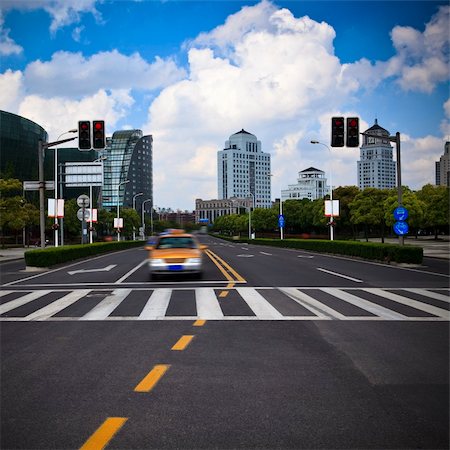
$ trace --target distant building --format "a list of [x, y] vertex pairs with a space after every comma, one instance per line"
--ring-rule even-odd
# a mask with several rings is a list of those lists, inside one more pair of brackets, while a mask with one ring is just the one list
[[393, 189], [396, 185], [396, 163], [393, 159], [393, 148], [390, 143], [389, 138], [390, 133], [386, 130], [378, 125], [377, 120], [375, 120], [375, 124], [365, 131], [380, 137], [373, 137], [363, 136], [363, 144], [360, 148], [360, 159], [357, 163], [358, 177], [358, 187], [361, 189], [372, 187], [380, 189]]
[[244, 198], [235, 198], [223, 199], [218, 199], [208, 200], [196, 199], [195, 222], [199, 223], [203, 220], [207, 219], [209, 224], [212, 224], [219, 217], [224, 215], [239, 214], [242, 209], [248, 210], [251, 206], [253, 201], [252, 197]]
[[436, 162], [436, 185], [442, 185], [450, 187], [450, 166], [449, 155], [450, 141], [446, 141], [444, 149], [444, 154], [440, 158], [440, 160]]
[[306, 198], [310, 200], [314, 200], [322, 198], [328, 193], [328, 188], [326, 184], [327, 180], [323, 171], [320, 170], [313, 167], [311, 167], [302, 171], [298, 172], [298, 177], [297, 184], [288, 185], [289, 188], [281, 191], [282, 201], [293, 199], [302, 199]]
[[[142, 130], [130, 130], [116, 131], [111, 138], [107, 138], [106, 148], [103, 154], [106, 158], [104, 162], [104, 183], [102, 195], [102, 207], [112, 210], [118, 206], [132, 208], [134, 197], [136, 209], [140, 213], [144, 201], [150, 199], [145, 205], [145, 212], [150, 212], [152, 207], [153, 199], [152, 144], [153, 140], [151, 135], [143, 136]], [[144, 194], [136, 197], [138, 193]], [[128, 180], [128, 183], [123, 183]]]
[[252, 197], [254, 201], [254, 207], [267, 208], [271, 208], [271, 181], [270, 174], [271, 170], [269, 153], [262, 152], [261, 147], [261, 142], [257, 140], [256, 136], [242, 129], [242, 130], [230, 136], [229, 140], [225, 141], [225, 148], [218, 152], [218, 195], [220, 199], [240, 198], [244, 199], [248, 197]]

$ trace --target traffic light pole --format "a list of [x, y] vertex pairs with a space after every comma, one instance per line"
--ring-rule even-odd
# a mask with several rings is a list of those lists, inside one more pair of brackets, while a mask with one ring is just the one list
[[[400, 133], [397, 131], [395, 136], [389, 136], [388, 138], [390, 142], [395, 142], [396, 146], [396, 166], [397, 172], [396, 170], [397, 180], [397, 185], [398, 207], [402, 206], [402, 191], [401, 168], [401, 156]], [[381, 136], [376, 134], [366, 133], [360, 133], [363, 135], [368, 137], [379, 138], [385, 138], [385, 136]], [[404, 235], [399, 235], [398, 237], [400, 245], [404, 245]]]
[[40, 244], [41, 248], [45, 248], [45, 189], [44, 166], [44, 158], [46, 149], [54, 146], [77, 139], [76, 137], [72, 137], [74, 138], [69, 138], [58, 141], [47, 143], [45, 143], [41, 140], [39, 140], [38, 145], [38, 165], [39, 187], [39, 207], [40, 221], [39, 219], [40, 227]]

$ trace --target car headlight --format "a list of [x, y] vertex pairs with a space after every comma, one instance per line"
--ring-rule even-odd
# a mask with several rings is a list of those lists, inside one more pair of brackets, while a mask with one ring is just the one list
[[160, 266], [165, 264], [163, 263], [165, 263], [163, 259], [150, 259], [149, 263], [150, 263], [151, 266]]
[[200, 258], [189, 258], [186, 260], [186, 264], [195, 265], [200, 265], [202, 261], [202, 259]]

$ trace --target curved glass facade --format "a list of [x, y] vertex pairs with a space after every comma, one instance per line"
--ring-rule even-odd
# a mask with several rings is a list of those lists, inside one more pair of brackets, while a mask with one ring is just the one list
[[[12, 113], [0, 111], [0, 147], [1, 151], [0, 166], [0, 173], [2, 177], [11, 178], [16, 178], [22, 181], [38, 179], [38, 143], [40, 139], [47, 143], [48, 135], [44, 128], [30, 120]], [[54, 179], [49, 175], [52, 174], [52, 161], [47, 159], [45, 162], [45, 174], [48, 175], [47, 179]]]

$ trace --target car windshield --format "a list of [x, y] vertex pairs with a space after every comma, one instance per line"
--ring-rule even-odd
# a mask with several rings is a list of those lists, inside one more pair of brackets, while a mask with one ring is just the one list
[[194, 241], [191, 237], [165, 237], [160, 239], [156, 247], [156, 248], [161, 249], [184, 248], [196, 248], [196, 245]]

